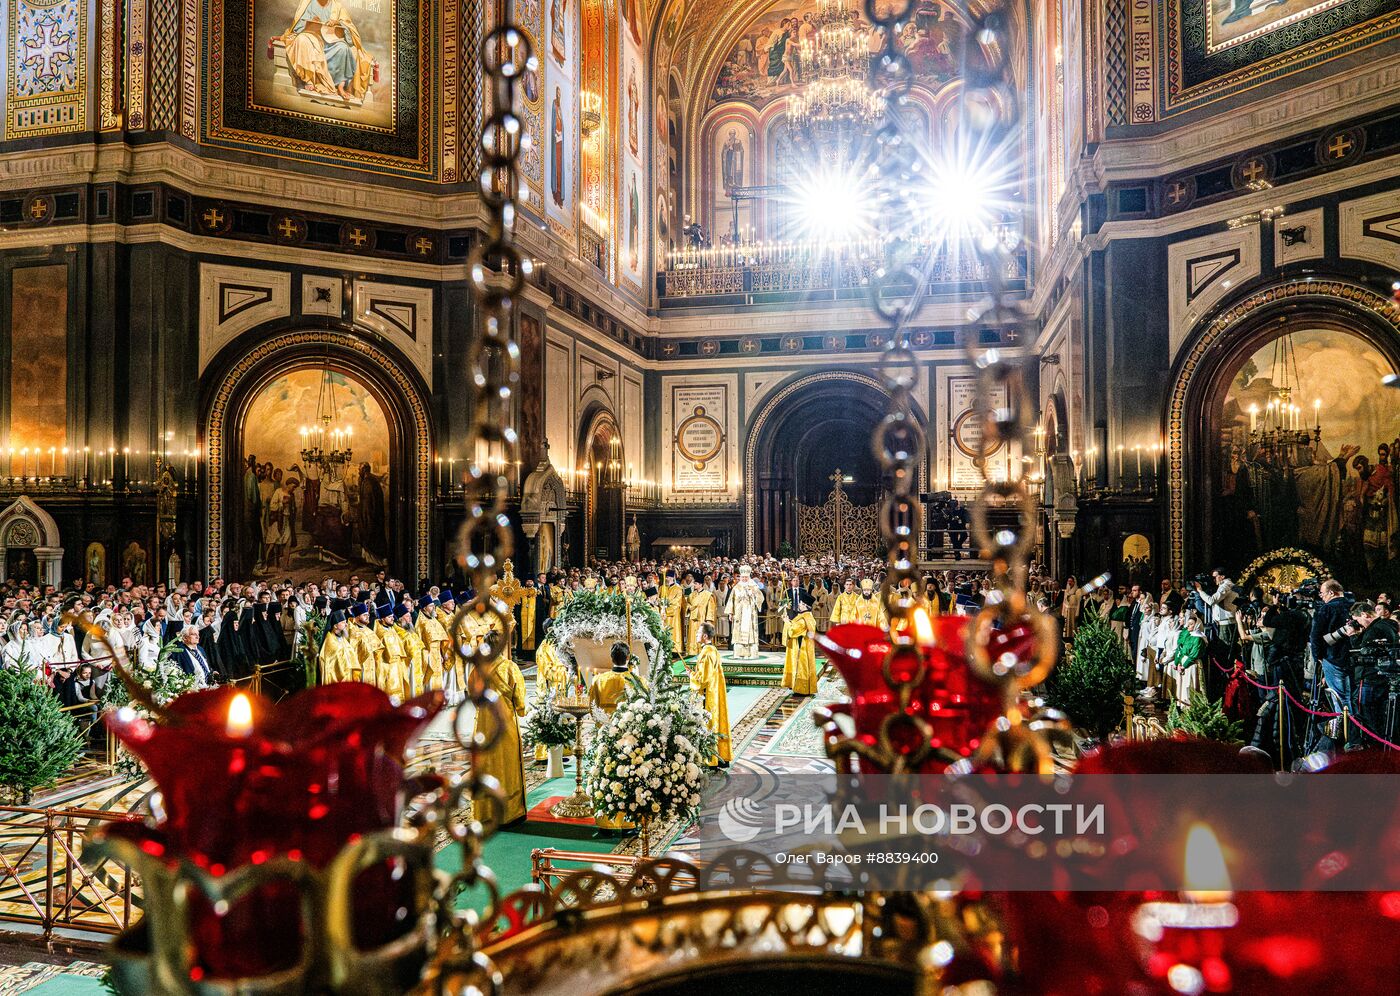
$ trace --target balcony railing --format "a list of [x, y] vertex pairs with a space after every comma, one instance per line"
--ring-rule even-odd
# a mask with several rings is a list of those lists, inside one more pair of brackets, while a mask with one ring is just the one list
[[[834, 248], [799, 244], [765, 244], [736, 247], [678, 250], [668, 253], [663, 271], [658, 274], [658, 290], [664, 305], [675, 306], [698, 303], [734, 303], [734, 299], [743, 299], [746, 303], [818, 295], [827, 300], [858, 296], [868, 284], [883, 260], [874, 242], [859, 242]], [[959, 253], [941, 252], [934, 256], [926, 277], [930, 285], [952, 287], [978, 284], [988, 279], [988, 269], [971, 250]], [[1026, 256], [1019, 251], [1008, 258], [1005, 278], [1014, 284], [1026, 277]], [[708, 302], [696, 301], [705, 298], [716, 299]]]

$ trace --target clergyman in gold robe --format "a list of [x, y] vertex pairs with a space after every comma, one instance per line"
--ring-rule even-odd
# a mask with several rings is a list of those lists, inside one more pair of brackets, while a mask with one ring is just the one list
[[810, 695], [815, 693], [817, 688], [815, 660], [815, 649], [816, 623], [808, 605], [800, 599], [788, 610], [792, 613], [783, 626], [783, 640], [785, 648], [785, 660], [782, 687], [791, 689], [795, 695]]
[[[524, 818], [527, 812], [522, 746], [518, 719], [526, 714], [527, 704], [525, 680], [518, 666], [506, 654], [492, 668], [487, 684], [501, 698], [496, 708], [476, 711], [478, 728], [493, 744], [476, 755], [480, 773], [492, 775], [499, 783], [505, 802], [498, 814], [491, 799], [480, 799], [474, 803], [474, 817], [484, 823], [499, 817], [498, 826], [512, 823]], [[493, 724], [500, 724], [499, 735], [494, 735]]]
[[727, 766], [732, 760], [732, 748], [730, 740], [730, 725], [727, 704], [727, 690], [720, 655], [714, 644], [714, 625], [707, 623], [701, 626], [699, 634], [700, 647], [698, 655], [690, 670], [690, 681], [692, 689], [703, 697], [705, 708], [709, 717], [709, 728], [719, 736], [716, 755], [706, 760], [710, 766]]

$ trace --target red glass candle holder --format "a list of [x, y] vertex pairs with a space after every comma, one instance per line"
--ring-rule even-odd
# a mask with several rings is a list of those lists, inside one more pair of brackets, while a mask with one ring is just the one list
[[440, 692], [399, 704], [374, 687], [354, 682], [321, 686], [276, 704], [224, 686], [174, 700], [158, 724], [124, 710], [107, 716], [115, 736], [145, 764], [158, 789], [154, 825], [114, 826], [94, 848], [138, 867], [148, 914], [137, 932], [119, 941], [117, 950], [149, 955], [148, 963], [124, 976], [146, 991], [185, 992], [233, 980], [300, 981], [334, 991], [355, 991], [387, 960], [398, 974], [425, 957], [433, 880], [431, 840], [400, 827], [409, 791], [404, 775], [408, 744], [442, 707]]

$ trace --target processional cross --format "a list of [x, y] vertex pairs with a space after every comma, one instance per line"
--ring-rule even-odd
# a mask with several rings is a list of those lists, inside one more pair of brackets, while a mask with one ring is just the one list
[[834, 555], [839, 559], [842, 553], [842, 524], [843, 512], [842, 508], [844, 493], [843, 487], [845, 476], [840, 468], [836, 468], [829, 478], [834, 485], [831, 500], [834, 507]]

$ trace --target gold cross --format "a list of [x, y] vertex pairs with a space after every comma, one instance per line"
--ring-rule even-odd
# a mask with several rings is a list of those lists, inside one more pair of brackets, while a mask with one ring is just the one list
[[713, 341], [705, 341], [701, 346], [701, 352], [707, 355], [714, 354], [718, 349], [718, 344]]
[[1186, 184], [1180, 181], [1174, 181], [1168, 189], [1168, 195], [1171, 202], [1174, 205], [1180, 204], [1185, 197], [1187, 192]]
[[1245, 179], [1250, 183], [1255, 183], [1265, 171], [1263, 163], [1257, 159], [1251, 159], [1241, 171]]
[[837, 468], [828, 478], [833, 484], [838, 486], [844, 482], [844, 476], [841, 469]]
[[278, 226], [284, 238], [291, 239], [295, 237], [299, 230], [298, 224], [292, 217], [284, 217]]
[[351, 242], [357, 247], [362, 247], [367, 241], [367, 235], [359, 228], [357, 227], [352, 229], [348, 237]]
[[787, 349], [793, 350], [797, 350], [801, 348], [802, 344], [801, 340], [795, 337], [791, 337], [786, 340], [784, 344]]
[[425, 237], [420, 236], [414, 244], [420, 255], [427, 256], [432, 250], [434, 245], [433, 241]]
[[222, 226], [225, 219], [221, 211], [216, 208], [211, 208], [205, 211], [202, 218], [207, 228], [214, 229]]
[[831, 349], [837, 349], [840, 341], [834, 336], [827, 336], [824, 341], [826, 348]]
[[750, 353], [755, 351], [758, 346], [757, 342], [751, 339], [744, 339], [741, 344], [741, 349], [743, 352]]
[[39, 219], [43, 218], [47, 215], [49, 208], [48, 202], [44, 199], [40, 198], [33, 201], [30, 206], [30, 214], [32, 219]]
[[1332, 157], [1336, 159], [1342, 159], [1348, 154], [1354, 144], [1350, 138], [1344, 134], [1338, 134], [1331, 139], [1327, 150]]
[[931, 340], [931, 335], [926, 331], [921, 331], [914, 336], [914, 345], [921, 347], [928, 345]]
[[663, 354], [668, 356], [675, 354], [677, 347], [675, 343], [666, 343], [663, 347]]

